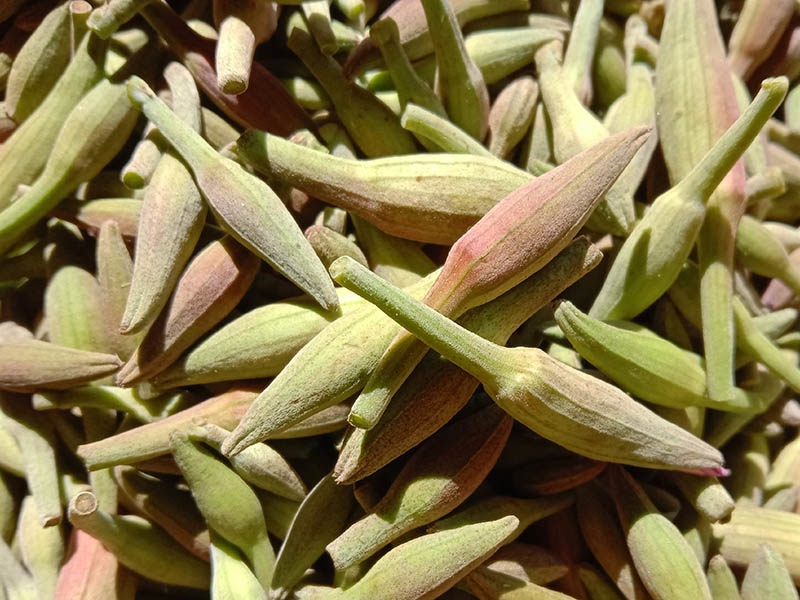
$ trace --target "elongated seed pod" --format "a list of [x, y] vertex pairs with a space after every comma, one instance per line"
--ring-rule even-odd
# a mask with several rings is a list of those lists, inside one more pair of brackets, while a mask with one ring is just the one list
[[205, 561], [209, 560], [209, 531], [202, 515], [188, 492], [177, 488], [167, 480], [160, 480], [128, 466], [116, 466], [114, 470], [114, 479], [119, 487], [125, 503], [136, 512], [162, 528], [176, 541], [192, 554]]
[[401, 293], [344, 256], [335, 262], [331, 269], [334, 279], [360, 293], [393, 316], [407, 329], [434, 349], [481, 380], [487, 393], [502, 407], [527, 426], [570, 450], [594, 459], [659, 468], [674, 468], [712, 473], [723, 473], [721, 454], [684, 430], [658, 417], [613, 386], [572, 369], [550, 358], [541, 350], [526, 348], [503, 348], [465, 330], [428, 306]]
[[[307, 342], [335, 320], [339, 316], [323, 310], [308, 296], [274, 303], [256, 308], [231, 321], [197, 343], [168, 368], [155, 376], [151, 381], [158, 387], [164, 389], [194, 384], [241, 379], [251, 379], [275, 376]], [[346, 316], [365, 304], [363, 300], [346, 290], [338, 288], [341, 316]]]
[[402, 534], [416, 527], [425, 525], [446, 514], [463, 501], [483, 480], [494, 465], [510, 433], [512, 420], [498, 408], [492, 405], [448, 427], [417, 450], [401, 471], [386, 494], [368, 513], [326, 547], [338, 570], [359, 563]]
[[186, 269], [177, 284], [168, 305], [151, 327], [134, 354], [116, 376], [117, 383], [124, 387], [156, 374], [172, 364], [182, 352], [233, 309], [248, 289], [258, 271], [258, 259], [228, 236], [210, 244], [199, 253]]
[[5, 90], [4, 107], [7, 115], [19, 125], [33, 112], [49, 93], [68, 64], [74, 47], [78, 45], [86, 31], [84, 23], [91, 8], [90, 4], [81, 0], [77, 2], [67, 2], [49, 12], [19, 51], [9, 72]]
[[96, 176], [118, 152], [133, 129], [137, 116], [125, 99], [125, 86], [103, 79], [70, 112], [53, 143], [53, 151], [47, 159], [47, 163], [33, 186], [12, 204], [0, 213], [0, 254], [5, 254], [22, 235], [81, 183]]
[[[366, 305], [327, 327], [303, 347], [281, 372], [259, 396], [222, 446], [222, 452], [228, 456], [234, 455], [254, 443], [268, 438], [326, 408], [343, 401], [361, 388], [383, 352], [398, 330], [389, 318], [373, 306]], [[436, 276], [435, 272], [411, 287], [408, 291], [420, 298], [429, 288]], [[320, 376], [325, 373], [336, 374], [330, 378]]]
[[188, 438], [185, 433], [175, 432], [170, 438], [170, 448], [174, 457], [186, 479], [199, 508], [211, 528], [242, 550], [252, 565], [259, 581], [266, 589], [271, 579], [275, 557], [268, 535], [261, 506], [255, 493], [246, 482], [209, 452]]
[[[469, 309], [491, 300], [537, 271], [561, 251], [587, 220], [605, 192], [647, 138], [649, 130], [645, 128], [634, 128], [597, 144], [561, 166], [509, 194], [455, 244], [449, 254], [441, 275], [424, 299], [424, 303], [455, 319]], [[401, 332], [391, 345], [354, 405], [350, 419], [352, 424], [369, 429], [375, 424], [393, 395], [414, 367], [425, 355], [427, 349], [407, 332]]]
[[[430, 351], [402, 385], [376, 426], [369, 430], [357, 429], [351, 432], [342, 447], [334, 471], [339, 483], [349, 483], [372, 473], [426, 438], [446, 423], [467, 401], [478, 385], [478, 381], [455, 365], [442, 359], [437, 353]], [[505, 344], [512, 333], [547, 302], [585, 273], [595, 267], [601, 259], [601, 253], [583, 237], [576, 239], [556, 257], [535, 274], [493, 301], [467, 312], [459, 321], [464, 327], [498, 344]]]
[[466, 51], [464, 40], [454, 9], [447, 0], [421, 0], [433, 45], [437, 63], [436, 91], [453, 122], [479, 141], [483, 140], [488, 130], [489, 98], [487, 87], [480, 70]]
[[[413, 61], [433, 52], [433, 46], [422, 3], [410, 0], [397, 0], [381, 14], [381, 18], [391, 17], [398, 25], [400, 32], [400, 40], [408, 56]], [[472, 20], [517, 10], [527, 10], [531, 7], [529, 0], [456, 0], [451, 4], [461, 27]], [[365, 38], [349, 55], [344, 66], [344, 74], [351, 79], [364, 71], [379, 64], [380, 58], [379, 50], [369, 38]]]
[[[338, 597], [349, 600], [365, 600], [369, 598], [386, 597], [390, 595], [398, 600], [431, 600], [454, 585], [462, 576], [475, 568], [495, 551], [518, 525], [518, 520], [511, 515], [494, 521], [490, 521], [425, 535], [398, 546], [379, 559], [359, 581]], [[416, 576], [407, 577], [411, 572]]]
[[[659, 196], [626, 240], [590, 310], [589, 315], [599, 319], [626, 319], [637, 315], [659, 297], [674, 282], [696, 239], [706, 213], [705, 203], [724, 176], [753, 139], [769, 116], [785, 96], [786, 81], [778, 79], [764, 81], [760, 94], [736, 122], [715, 144], [691, 173], [669, 191]], [[682, 215], [679, 223], [671, 217], [678, 212]]]
[[334, 310], [338, 302], [330, 279], [297, 225], [279, 199], [265, 183], [245, 171], [232, 161], [219, 155], [189, 126], [176, 117], [142, 80], [134, 77], [128, 83], [129, 100], [150, 119], [190, 165], [198, 185], [215, 213], [236, 238], [255, 254], [267, 261], [318, 300], [325, 309]]
[[626, 534], [626, 540], [638, 573], [649, 592], [658, 600], [678, 599], [688, 597], [711, 600], [711, 594], [702, 569], [690, 547], [677, 528], [656, 509], [643, 490], [627, 472], [618, 467], [611, 467], [610, 474], [612, 492], [619, 516]]
[[260, 173], [290, 184], [317, 198], [340, 207], [362, 217], [390, 235], [427, 243], [451, 244], [476, 222], [504, 196], [531, 180], [532, 176], [514, 166], [492, 158], [447, 154], [418, 154], [361, 161], [330, 156], [255, 130], [248, 130], [237, 142], [237, 154]]
[[352, 492], [348, 487], [337, 485], [331, 474], [323, 477], [304, 499], [293, 519], [277, 557], [269, 594], [276, 600], [284, 600], [291, 589], [300, 579], [305, 571], [324, 553], [325, 547], [337, 537], [343, 530], [354, 503]]
[[121, 516], [110, 514], [98, 508], [97, 500], [91, 492], [82, 492], [70, 500], [69, 511], [70, 522], [77, 528], [82, 530], [99, 540], [116, 555], [119, 561], [132, 570], [154, 580], [173, 585], [180, 585], [197, 589], [207, 589], [209, 584], [208, 564], [190, 554], [162, 530], [143, 519], [133, 516]]
[[[66, 69], [48, 96], [3, 145], [0, 151], [0, 210], [9, 205], [18, 185], [31, 185], [47, 163], [48, 157], [64, 121], [79, 101], [104, 75], [104, 64], [108, 43], [92, 35], [86, 35]], [[25, 161], [18, 158], [24, 155]]]
[[188, 430], [189, 427], [211, 423], [227, 429], [235, 427], [257, 394], [255, 390], [244, 388], [234, 388], [198, 404], [158, 421], [125, 431], [98, 441], [79, 446], [78, 455], [90, 470], [98, 469], [120, 464], [130, 464], [154, 458], [169, 452], [169, 435], [174, 430]]
[[312, 72], [323, 87], [330, 98], [342, 123], [355, 143], [370, 158], [396, 154], [410, 154], [416, 152], [416, 147], [410, 134], [401, 128], [397, 118], [386, 105], [379, 100], [370, 92], [352, 82], [346, 81], [337, 62], [330, 57], [322, 54], [310, 36], [301, 30], [295, 29], [289, 38], [288, 45]]
[[[160, 158], [145, 190], [137, 233], [134, 267], [124, 313], [118, 324], [120, 332], [127, 335], [143, 331], [156, 317], [167, 302], [184, 267], [190, 258], [206, 220], [207, 208], [187, 166], [172, 149], [167, 149]], [[177, 113], [198, 133], [201, 125], [200, 98], [190, 73], [179, 63], [170, 63], [163, 72], [172, 92], [173, 106]]]

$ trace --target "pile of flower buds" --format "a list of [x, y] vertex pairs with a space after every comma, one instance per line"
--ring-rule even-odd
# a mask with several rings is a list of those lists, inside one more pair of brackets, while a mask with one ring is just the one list
[[174, 598], [225, 600], [614, 600], [797, 600], [800, 577], [800, 178], [800, 3], [788, 0], [4, 0], [0, 13], [0, 600], [122, 600]]

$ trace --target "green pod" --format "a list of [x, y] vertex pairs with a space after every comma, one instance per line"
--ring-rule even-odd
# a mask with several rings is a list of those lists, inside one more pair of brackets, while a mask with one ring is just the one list
[[789, 572], [796, 585], [800, 580], [800, 554], [797, 547], [796, 537], [800, 531], [800, 515], [790, 512], [771, 510], [757, 507], [737, 506], [728, 522], [712, 524], [713, 534], [719, 546], [719, 552], [731, 566], [745, 567], [753, 562], [760, 546], [765, 543], [770, 544], [775, 551], [780, 553]]
[[421, 0], [437, 62], [436, 90], [451, 121], [479, 141], [483, 141], [488, 129], [488, 117], [490, 108], [488, 89], [481, 73], [474, 61], [467, 52], [462, 32], [453, 6], [445, 0]]
[[183, 394], [175, 394], [153, 401], [144, 401], [134, 390], [120, 388], [104, 385], [88, 385], [69, 390], [65, 392], [38, 392], [33, 397], [33, 406], [37, 410], [69, 409], [75, 407], [108, 409], [122, 411], [134, 419], [143, 423], [149, 423], [164, 417], [164, 413], [168, 412], [181, 402]]
[[0, 513], [0, 538], [3, 542], [10, 543], [15, 533], [17, 520], [19, 509], [18, 487], [15, 481], [4, 472], [0, 470]]
[[234, 162], [218, 154], [188, 125], [179, 119], [147, 86], [142, 80], [134, 77], [127, 83], [129, 100], [156, 124], [162, 134], [173, 144], [180, 155], [189, 163], [198, 186], [215, 214], [236, 239], [318, 300], [323, 308], [334, 310], [338, 302], [330, 279], [297, 225], [280, 200], [264, 182], [244, 170]]
[[341, 256], [349, 256], [361, 264], [367, 267], [367, 260], [363, 253], [356, 243], [341, 234], [325, 226], [312, 225], [305, 230], [305, 235], [326, 268], [337, 258]]
[[209, 452], [188, 438], [185, 433], [175, 432], [170, 437], [170, 450], [188, 483], [199, 509], [212, 529], [239, 548], [248, 558], [261, 585], [266, 588], [271, 580], [275, 557], [267, 532], [261, 505], [255, 493], [246, 482]]
[[578, 567], [578, 575], [588, 593], [591, 600], [622, 600], [624, 597], [615, 586], [611, 583], [609, 579], [601, 574], [600, 570], [593, 566], [588, 564], [580, 564]]
[[[640, 313], [664, 293], [675, 280], [695, 241], [706, 213], [705, 203], [725, 175], [783, 99], [786, 88], [786, 80], [766, 80], [755, 100], [684, 179], [656, 199], [628, 237], [617, 255], [609, 273], [589, 312], [590, 316], [603, 320], [632, 318]], [[678, 214], [682, 215], [680, 219], [673, 218]]]
[[[559, 63], [558, 56], [559, 42], [551, 42], [537, 51], [535, 56], [539, 77], [540, 91], [552, 131], [553, 153], [557, 163], [562, 164], [608, 137], [610, 133], [603, 124], [589, 109], [582, 105], [564, 72], [564, 67]], [[618, 200], [619, 196], [605, 197], [601, 200], [589, 222], [590, 226], [601, 231], [622, 235], [631, 229], [634, 218], [631, 202], [622, 202], [611, 204], [610, 199]]]
[[327, 0], [313, 0], [301, 3], [300, 7], [309, 31], [324, 55], [331, 56], [337, 52], [338, 48], [335, 34], [332, 28], [329, 5]]
[[536, 592], [543, 598], [568, 598], [565, 595], [535, 587], [547, 584], [566, 575], [570, 568], [558, 556], [542, 547], [515, 542], [511, 542], [502, 547], [487, 561], [465, 577], [470, 590], [479, 594], [479, 598], [502, 598], [512, 589], [511, 593], [528, 594], [536, 599]]
[[0, 540], [0, 565], [3, 575], [3, 583], [4, 597], [9, 597], [13, 599], [19, 598], [23, 600], [34, 600], [38, 598], [36, 587], [32, 577], [14, 554], [13, 550], [4, 540]]
[[433, 262], [424, 252], [417, 243], [390, 236], [360, 217], [351, 215], [353, 225], [359, 245], [364, 251], [369, 263], [371, 270], [394, 285], [404, 287], [411, 285], [434, 270], [436, 266]]
[[728, 517], [734, 508], [734, 502], [730, 495], [717, 478], [713, 477], [699, 477], [695, 475], [677, 472], [670, 473], [670, 478], [689, 502], [694, 506], [696, 511], [710, 522], [716, 522]]
[[553, 160], [551, 133], [545, 108], [543, 103], [538, 101], [533, 122], [520, 156], [520, 165], [532, 174], [539, 175], [551, 169]]
[[[378, 423], [371, 430], [357, 429], [352, 431], [343, 444], [334, 471], [339, 483], [349, 483], [373, 473], [425, 439], [449, 421], [466, 403], [478, 385], [478, 381], [455, 365], [443, 359], [435, 351], [430, 351], [398, 390]], [[513, 333], [538, 310], [600, 262], [602, 255], [586, 238], [579, 237], [539, 271], [495, 300], [466, 313], [460, 321], [464, 327], [498, 344], [505, 344]]]
[[134, 571], [155, 581], [172, 585], [178, 585], [198, 589], [207, 589], [209, 585], [208, 564], [189, 553], [162, 530], [144, 519], [134, 516], [121, 516], [107, 513], [98, 507], [97, 500], [91, 492], [82, 492], [70, 500], [69, 517], [73, 526], [82, 530], [102, 542], [105, 547], [115, 554], [120, 563]]
[[256, 493], [260, 500], [266, 524], [270, 533], [280, 539], [285, 539], [290, 526], [298, 509], [300, 503], [271, 493], [260, 489], [255, 489]]
[[723, 472], [721, 454], [684, 430], [660, 418], [613, 386], [556, 362], [540, 350], [522, 347], [506, 348], [494, 344], [462, 328], [428, 306], [405, 295], [344, 256], [332, 265], [331, 273], [338, 282], [356, 291], [390, 314], [403, 326], [435, 350], [480, 380], [488, 394], [508, 413], [544, 437], [570, 450], [596, 460], [618, 462], [653, 468], [676, 468], [712, 474]]
[[428, 84], [418, 75], [404, 51], [400, 41], [399, 29], [396, 22], [389, 17], [373, 24], [370, 28], [369, 33], [371, 41], [379, 48], [389, 71], [400, 101], [400, 105], [403, 110], [408, 103], [413, 103], [445, 119], [447, 114], [441, 101]]
[[648, 591], [658, 600], [690, 598], [711, 600], [711, 594], [703, 571], [692, 550], [677, 528], [656, 509], [643, 490], [627, 472], [618, 467], [609, 470], [613, 496], [626, 536], [626, 541], [638, 573]]
[[20, 550], [24, 564], [32, 575], [39, 598], [53, 598], [55, 593], [61, 564], [64, 558], [65, 547], [64, 540], [64, 534], [60, 526], [48, 527], [43, 527], [38, 518], [35, 499], [31, 496], [27, 496], [22, 501], [17, 528], [17, 536]]
[[[188, 167], [172, 149], [163, 153], [145, 190], [137, 232], [134, 267], [124, 312], [118, 324], [120, 333], [129, 335], [143, 331], [158, 315], [167, 302], [185, 266], [192, 254], [206, 221], [207, 207]], [[163, 73], [173, 93], [173, 104], [187, 104], [185, 121], [198, 132], [201, 124], [200, 99], [190, 73], [180, 63], [170, 63]]]
[[88, 352], [111, 353], [111, 347], [107, 331], [101, 318], [87, 318], [88, 315], [100, 315], [102, 310], [102, 300], [99, 285], [91, 274], [78, 266], [66, 265], [57, 269], [50, 278], [44, 296], [44, 313], [48, 323], [48, 338], [52, 343]]
[[733, 305], [737, 336], [737, 346], [751, 356], [755, 357], [772, 371], [784, 380], [793, 390], [800, 391], [800, 369], [789, 359], [783, 353], [771, 340], [758, 330], [745, 306], [739, 298], [735, 296]]
[[499, 409], [492, 405], [444, 429], [417, 450], [398, 475], [385, 495], [368, 513], [328, 545], [327, 549], [337, 569], [343, 569], [361, 562], [401, 535], [417, 527], [425, 525], [446, 514], [465, 500], [483, 481], [497, 460], [511, 430], [512, 420]]
[[712, 595], [714, 600], [741, 600], [738, 588], [738, 583], [735, 576], [722, 555], [716, 554], [709, 561], [706, 575]]
[[[354, 48], [365, 38], [360, 28], [356, 28], [348, 25], [336, 19], [330, 19], [330, 29], [333, 34], [332, 38], [329, 37], [328, 46], [330, 50], [334, 47], [332, 43], [334, 40], [337, 47], [337, 52], [348, 52]], [[290, 14], [284, 22], [284, 30], [287, 38], [290, 36], [293, 29], [299, 29], [312, 35], [309, 22], [303, 13], [302, 9]], [[297, 2], [298, 6], [306, 3]]]
[[576, 512], [581, 533], [592, 554], [625, 598], [629, 600], [646, 600], [649, 596], [637, 572], [627, 546], [624, 534], [617, 517], [614, 505], [609, 497], [593, 482], [578, 488], [576, 498]]
[[246, 91], [237, 95], [224, 94], [217, 84], [217, 76], [214, 64], [215, 41], [204, 37], [191, 29], [187, 23], [174, 12], [166, 2], [152, 2], [142, 10], [142, 14], [189, 70], [203, 91], [222, 112], [241, 126], [256, 128], [282, 135], [291, 135], [295, 130], [313, 127], [310, 118], [285, 89], [280, 81], [257, 61], [251, 67], [249, 83]]
[[511, 515], [503, 518], [421, 536], [396, 547], [380, 558], [360, 580], [346, 590], [332, 597], [348, 600], [366, 600], [372, 598], [391, 597], [397, 600], [431, 600], [450, 588], [467, 573], [471, 571], [495, 552], [518, 525], [517, 519]]
[[480, 70], [487, 85], [496, 83], [520, 69], [534, 62], [534, 55], [540, 47], [554, 40], [563, 41], [564, 36], [562, 32], [544, 27], [531, 26], [475, 31], [466, 36], [465, 45], [467, 52], [477, 65]]
[[221, 116], [217, 113], [205, 107], [201, 106], [202, 127], [201, 132], [204, 138], [212, 147], [218, 151], [236, 141], [239, 135], [237, 129]]
[[[604, 118], [603, 123], [612, 135], [631, 127], [639, 125], [647, 125], [655, 128], [656, 123], [655, 100], [652, 69], [641, 63], [633, 63], [628, 70], [626, 91], [609, 108]], [[652, 156], [658, 143], [658, 137], [654, 133], [639, 151], [614, 184], [606, 193], [606, 202], [611, 206], [617, 207], [621, 214], [626, 215], [627, 222], [631, 228], [635, 223], [634, 196], [645, 176]]]
[[23, 457], [15, 437], [0, 418], [0, 451], [0, 469], [15, 476], [25, 478], [25, 470]]
[[[125, 86], [104, 79], [88, 92], [68, 115], [52, 145], [53, 149], [42, 172], [28, 191], [0, 213], [0, 254], [5, 254], [24, 234], [82, 182], [91, 179], [99, 173], [119, 151], [132, 131], [138, 116], [125, 99]], [[51, 94], [59, 93], [57, 86]], [[35, 114], [29, 118], [35, 119]]]
[[786, 444], [773, 459], [769, 473], [765, 481], [765, 490], [768, 494], [777, 492], [794, 485], [800, 472], [800, 436]]
[[254, 53], [257, 46], [271, 37], [277, 28], [280, 9], [271, 2], [227, 0], [215, 0], [214, 5], [214, 21], [219, 33], [215, 51], [214, 67], [217, 73], [217, 86], [224, 94], [237, 95], [245, 92], [248, 88]]
[[[400, 40], [409, 59], [413, 61], [431, 54], [434, 50], [433, 45], [422, 3], [410, 0], [400, 0], [395, 2], [379, 16], [382, 18], [391, 18], [397, 23], [400, 33]], [[513, 11], [530, 10], [530, 0], [455, 0], [452, 4], [452, 8], [461, 27], [472, 21]], [[381, 57], [379, 50], [370, 38], [365, 38], [349, 55], [344, 65], [345, 76], [351, 79], [368, 69], [379, 65]]]
[[798, 600], [798, 592], [780, 554], [768, 542], [760, 545], [742, 580], [741, 592], [742, 600], [755, 600], [763, 598], [768, 598], [778, 600]]
[[[332, 106], [330, 99], [327, 94], [319, 83], [311, 79], [298, 76], [291, 77], [282, 77], [281, 81], [295, 101], [306, 110], [313, 111], [325, 109], [330, 109]], [[237, 134], [232, 141], [239, 135]]]
[[92, 232], [97, 232], [107, 221], [115, 221], [118, 225], [122, 236], [127, 239], [133, 239], [136, 235], [141, 208], [141, 200], [126, 198], [111, 198], [84, 201], [76, 200], [68, 200], [62, 203], [53, 212], [60, 218], [70, 221], [82, 229]]
[[297, 54], [323, 87], [330, 98], [342, 123], [355, 143], [370, 158], [396, 154], [412, 154], [417, 150], [410, 134], [402, 129], [396, 115], [370, 92], [362, 88], [353, 82], [346, 81], [337, 62], [320, 52], [309, 35], [301, 30], [295, 29], [289, 38], [288, 47]]
[[352, 492], [349, 487], [337, 485], [331, 474], [323, 477], [304, 499], [293, 519], [277, 557], [270, 587], [270, 596], [276, 600], [283, 600], [289, 596], [290, 591], [301, 579], [304, 573], [324, 552], [326, 546], [342, 533], [354, 504]]
[[[66, 68], [51, 91], [34, 112], [14, 132], [3, 144], [0, 150], [0, 210], [8, 207], [18, 185], [29, 185], [33, 183], [47, 163], [51, 149], [57, 147], [56, 140], [64, 122], [81, 99], [105, 75], [104, 65], [108, 43], [92, 35], [86, 35]], [[75, 138], [70, 138], [69, 147], [75, 146]]]
[[[128, 161], [121, 170], [121, 178], [123, 183], [131, 189], [136, 190], [144, 188], [150, 181], [162, 156], [162, 151], [158, 144], [148, 134], [147, 128], [142, 138], [137, 144]], [[149, 130], [155, 132], [155, 128], [148, 126]]]
[[78, 45], [86, 30], [84, 24], [92, 7], [88, 2], [78, 2], [66, 2], [50, 11], [30, 36], [15, 58], [9, 73], [5, 91], [4, 106], [6, 114], [19, 125], [31, 114], [46, 97], [68, 65], [74, 48]]
[[97, 239], [96, 259], [97, 269], [97, 277], [100, 293], [101, 319], [105, 327], [107, 339], [111, 350], [123, 359], [128, 360], [141, 340], [141, 336], [122, 336], [119, 332], [119, 323], [124, 312], [129, 292], [133, 264], [116, 221], [108, 221], [101, 226]]
[[565, 509], [574, 502], [573, 494], [565, 493], [530, 499], [523, 499], [504, 496], [492, 496], [471, 503], [466, 507], [429, 525], [427, 531], [434, 532], [449, 530], [490, 520], [498, 519], [507, 516], [515, 516], [519, 522], [518, 526], [509, 537], [507, 541], [512, 542], [520, 536], [533, 523], [544, 519]]
[[581, 2], [574, 16], [567, 46], [564, 52], [563, 75], [568, 86], [572, 88], [581, 102], [588, 105], [592, 96], [591, 69], [598, 41], [599, 31], [604, 9], [602, 0]]
[[442, 150], [446, 152], [471, 154], [481, 156], [493, 156], [490, 152], [479, 142], [465, 131], [445, 118], [415, 104], [409, 102], [401, 114], [401, 125], [406, 129], [412, 132], [430, 151], [437, 151]]
[[[306, 296], [258, 307], [229, 322], [189, 349], [170, 367], [154, 376], [152, 382], [159, 388], [165, 389], [180, 386], [223, 381], [269, 377], [277, 375], [299, 350], [315, 336], [338, 317], [322, 309], [310, 298]], [[341, 316], [348, 315], [365, 304], [361, 298], [339, 288]]]
[[[614, 380], [624, 389], [650, 403], [673, 408], [697, 407], [702, 406], [719, 410], [752, 411], [751, 399], [740, 391], [729, 401], [724, 403], [708, 397], [706, 389], [706, 375], [701, 357], [681, 348], [643, 328], [638, 330], [635, 326], [618, 327], [592, 318], [579, 310], [571, 302], [562, 302], [555, 311], [556, 321], [574, 348], [588, 361]], [[681, 378], [675, 378], [676, 369], [681, 373]]]
[[205, 561], [209, 560], [209, 532], [204, 519], [190, 495], [189, 491], [178, 489], [170, 480], [163, 480], [141, 472], [131, 467], [114, 467], [114, 478], [120, 490], [123, 501], [128, 507], [162, 528], [176, 541], [192, 554]]
[[746, 81], [759, 65], [768, 58], [780, 40], [782, 33], [789, 23], [797, 5], [789, 0], [781, 0], [771, 3], [769, 7], [757, 1], [745, 0], [728, 42], [728, 62], [732, 71]]
[[0, 344], [0, 389], [23, 392], [32, 392], [42, 389], [66, 389], [104, 377], [117, 371], [121, 363], [117, 357], [113, 355], [85, 351], [37, 340], [31, 340], [24, 342]]
[[[713, 151], [725, 132], [733, 128], [740, 112], [725, 55], [724, 42], [715, 19], [714, 3], [708, 0], [674, 3], [667, 9], [660, 44], [659, 57], [656, 68], [656, 107], [663, 154], [671, 182], [676, 185], [696, 174], [695, 168], [707, 159], [702, 155]], [[689, 233], [690, 242], [674, 242], [672, 247], [686, 248], [696, 238], [701, 276], [700, 291], [703, 336], [709, 394], [714, 399], [729, 400], [733, 386], [733, 365], [734, 332], [731, 306], [733, 289], [733, 250], [735, 231], [746, 202], [744, 161], [730, 162], [724, 174], [704, 200], [708, 207], [702, 225], [697, 224], [697, 233]], [[696, 106], [717, 106], [715, 111], [697, 111]]]
[[59, 468], [57, 462], [57, 439], [52, 425], [45, 416], [35, 412], [27, 403], [27, 399], [12, 396], [5, 393], [0, 393], [0, 419], [16, 441], [22, 456], [25, 477], [28, 488], [33, 497], [40, 524], [47, 527], [58, 525], [62, 518], [62, 511], [59, 488]]
[[[299, 502], [307, 495], [308, 491], [305, 485], [293, 468], [278, 452], [265, 444], [259, 443], [251, 446], [230, 459], [231, 465], [238, 475], [248, 483], [282, 497]], [[230, 431], [213, 424], [208, 424], [199, 428], [190, 430], [189, 434], [218, 450]]]
[[800, 271], [793, 266], [783, 245], [756, 219], [745, 214], [740, 221], [736, 234], [736, 256], [741, 265], [755, 273], [766, 277], [780, 279], [796, 292], [800, 292]]
[[169, 436], [172, 431], [184, 431], [193, 426], [212, 423], [227, 429], [235, 427], [256, 395], [256, 391], [245, 388], [232, 388], [232, 389], [165, 418], [78, 447], [77, 453], [89, 470], [95, 470], [121, 464], [131, 464], [161, 456], [169, 452]]
[[87, 24], [90, 30], [101, 38], [106, 39], [110, 38], [119, 28], [130, 20], [143, 8], [154, 0], [111, 0], [102, 6], [94, 10], [90, 16]]
[[532, 176], [515, 167], [492, 158], [447, 154], [419, 154], [368, 160], [346, 159], [324, 154], [255, 130], [248, 130], [238, 141], [236, 147], [237, 154], [260, 173], [298, 188], [312, 196], [340, 207], [367, 220], [389, 235], [427, 243], [452, 244], [504, 196], [531, 180]]
[[221, 536], [212, 531], [210, 550], [211, 576], [210, 597], [214, 600], [236, 600], [244, 597], [250, 600], [267, 600], [267, 595], [264, 589], [246, 563], [242, 560], [240, 552], [235, 545], [229, 543]]
[[[614, 20], [605, 16], [600, 21], [597, 43], [593, 62], [591, 66], [592, 92], [592, 100], [598, 107], [608, 107], [625, 92], [627, 76], [627, 66], [624, 48], [624, 33]], [[652, 46], [657, 48], [657, 44], [652, 40]]]
[[[222, 446], [222, 452], [227, 456], [234, 455], [252, 444], [272, 436], [327, 407], [340, 403], [361, 388], [386, 347], [400, 328], [375, 307], [367, 305], [336, 321], [324, 329], [301, 349], [259, 396]], [[408, 290], [419, 298], [432, 286], [436, 272], [413, 286]]]
[[492, 105], [488, 119], [489, 136], [488, 145], [490, 152], [500, 158], [506, 158], [523, 138], [530, 128], [533, 121], [538, 95], [538, 85], [531, 76], [523, 76], [514, 80], [500, 92]]
[[173, 363], [183, 352], [231, 311], [243, 297], [253, 280], [259, 267], [259, 259], [229, 237], [207, 245], [191, 262], [184, 271], [177, 283], [168, 304], [150, 328], [134, 354], [115, 376], [119, 386], [126, 387], [161, 372]]
[[564, 68], [559, 62], [560, 42], [551, 42], [539, 49], [535, 56], [539, 79], [540, 92], [553, 130], [554, 157], [560, 165], [582, 151], [608, 137], [608, 131], [594, 114], [581, 104], [570, 82], [564, 73]]
[[744, 433], [727, 445], [727, 454], [730, 460], [732, 475], [726, 480], [727, 488], [738, 506], [760, 506], [763, 502], [766, 477], [769, 470], [769, 453], [766, 436], [760, 433]]
[[[452, 246], [441, 275], [424, 299], [425, 303], [445, 315], [456, 319], [467, 310], [488, 302], [523, 281], [546, 264], [565, 247], [587, 220], [605, 192], [649, 135], [647, 128], [635, 128], [605, 140], [583, 152], [566, 163], [510, 193]], [[369, 429], [377, 422], [392, 396], [427, 352], [427, 348], [407, 332], [401, 332], [393, 342], [353, 406], [350, 422], [357, 426]]]

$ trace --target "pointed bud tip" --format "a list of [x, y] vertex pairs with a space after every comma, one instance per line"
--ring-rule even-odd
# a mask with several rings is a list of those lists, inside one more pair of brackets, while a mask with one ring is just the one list
[[133, 76], [128, 79], [126, 85], [127, 95], [132, 105], [136, 108], [140, 110], [145, 102], [154, 97], [154, 93], [150, 87], [139, 77]]

